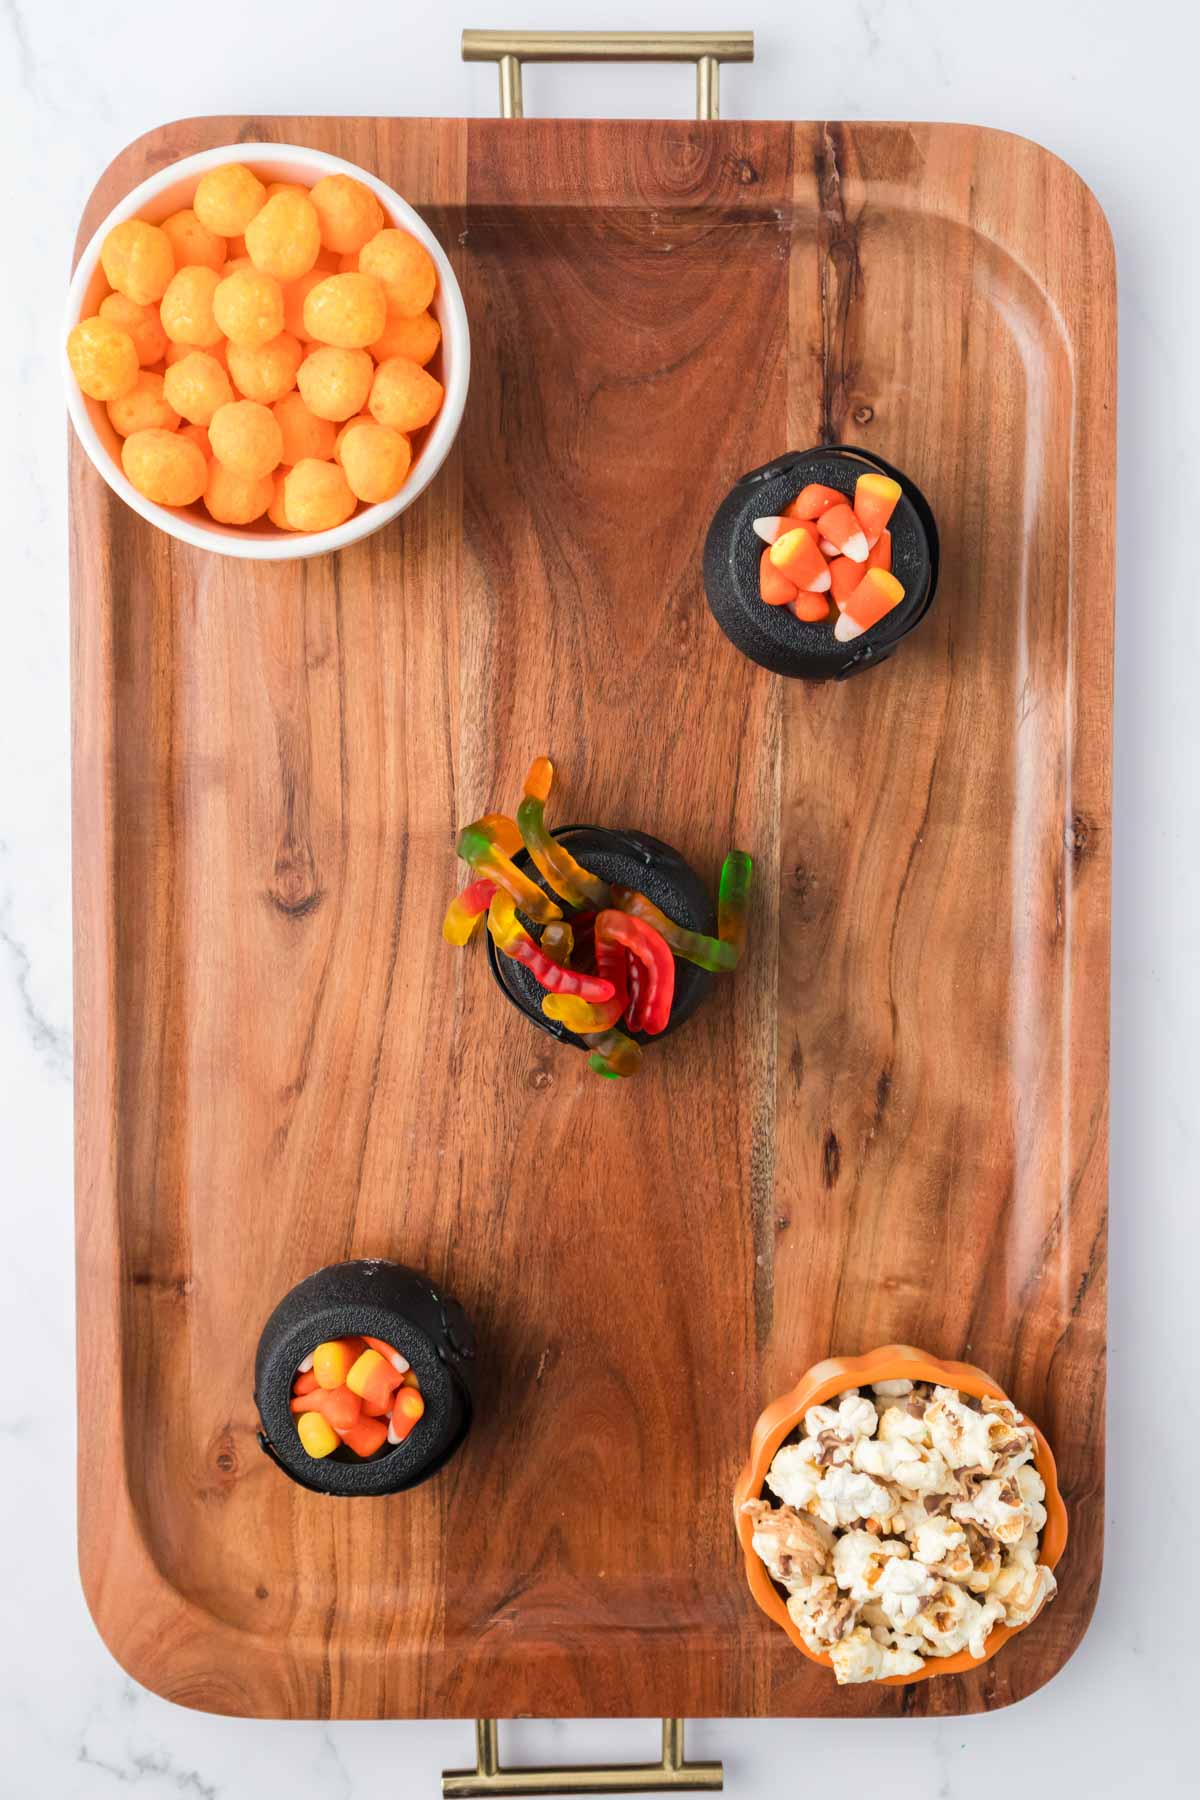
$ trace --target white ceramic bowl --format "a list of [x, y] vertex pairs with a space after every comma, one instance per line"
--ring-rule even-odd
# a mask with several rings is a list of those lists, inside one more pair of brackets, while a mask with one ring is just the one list
[[[367, 171], [341, 159], [303, 147], [265, 143], [247, 143], [213, 148], [172, 164], [131, 191], [104, 220], [82, 254], [70, 286], [63, 354], [69, 412], [80, 442], [103, 479], [131, 507], [152, 524], [196, 548], [249, 559], [276, 561], [332, 553], [377, 531], [412, 504], [432, 480], [446, 458], [460, 426], [469, 383], [470, 345], [466, 312], [456, 277], [439, 242], [417, 213], [400, 196]], [[409, 232], [428, 248], [438, 270], [438, 289], [432, 308], [442, 329], [442, 342], [433, 366], [445, 389], [441, 411], [417, 441], [411, 472], [397, 495], [389, 501], [366, 506], [337, 528], [317, 533], [281, 532], [265, 521], [250, 527], [224, 526], [210, 519], [200, 502], [193, 508], [165, 508], [142, 497], [127, 480], [120, 463], [121, 438], [113, 431], [104, 404], [84, 396], [65, 357], [65, 337], [79, 320], [94, 313], [108, 287], [100, 262], [100, 248], [111, 227], [135, 215], [155, 224], [190, 203], [200, 177], [210, 169], [232, 161], [247, 163], [265, 181], [293, 181], [310, 186], [326, 175], [341, 173], [355, 177], [376, 193], [389, 223]]]

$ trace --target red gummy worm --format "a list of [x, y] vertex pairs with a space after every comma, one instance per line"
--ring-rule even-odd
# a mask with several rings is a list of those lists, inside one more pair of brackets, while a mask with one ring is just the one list
[[637, 959], [642, 969], [638, 990], [640, 1029], [650, 1036], [660, 1033], [669, 1021], [674, 993], [674, 957], [668, 945], [656, 928], [641, 919], [610, 908], [598, 914], [595, 930], [597, 947], [607, 940], [619, 945]]
[[642, 1030], [643, 984], [643, 972], [642, 965], [638, 958], [629, 952], [621, 949], [626, 965], [626, 977], [629, 1002], [624, 1021], [632, 1032]]
[[627, 975], [628, 956], [623, 947], [616, 942], [597, 937], [595, 944], [595, 961], [598, 975], [609, 982], [612, 986], [614, 1002], [619, 1000], [621, 1009], [617, 1016], [618, 1020], [624, 1013], [628, 1004]]
[[457, 897], [457, 902], [464, 912], [473, 915], [481, 914], [487, 910], [496, 888], [495, 882], [487, 877], [480, 877], [468, 885]]
[[527, 966], [541, 986], [551, 993], [576, 996], [587, 1002], [595, 1004], [613, 1000], [615, 989], [611, 980], [582, 973], [552, 961], [529, 937], [524, 936], [510, 947], [507, 953]]

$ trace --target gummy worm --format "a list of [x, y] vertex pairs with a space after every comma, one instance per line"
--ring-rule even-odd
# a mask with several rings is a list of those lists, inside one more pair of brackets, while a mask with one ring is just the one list
[[[520, 871], [500, 847], [500, 834], [495, 822], [499, 815], [490, 815], [462, 829], [457, 842], [457, 852], [479, 877], [488, 878], [509, 895], [518, 907], [537, 923], [545, 924], [562, 918], [561, 908]], [[511, 825], [511, 821], [501, 820], [504, 825]]]
[[626, 977], [627, 959], [623, 948], [614, 941], [605, 941], [597, 934], [595, 944], [595, 960], [598, 973], [612, 990], [610, 998], [598, 1004], [590, 1003], [586, 997], [573, 998], [569, 994], [549, 995], [541, 1002], [544, 1015], [561, 1022], [578, 1035], [603, 1034], [614, 1028], [625, 1012], [628, 1004]]
[[565, 920], [550, 923], [543, 928], [539, 941], [540, 948], [552, 961], [566, 965], [570, 964], [574, 948], [574, 932], [572, 924]]
[[602, 947], [611, 943], [626, 951], [642, 965], [638, 993], [638, 1011], [635, 1017], [631, 1010], [628, 1022], [632, 1030], [640, 1030], [651, 1036], [662, 1032], [669, 1021], [674, 994], [675, 968], [672, 952], [664, 937], [653, 925], [643, 919], [609, 908], [599, 914], [596, 923], [597, 965]]
[[720, 878], [718, 908], [718, 933], [721, 942], [732, 946], [739, 959], [744, 949], [746, 936], [748, 907], [752, 873], [752, 860], [748, 853], [734, 850], [724, 858]]
[[655, 926], [677, 956], [713, 972], [726, 972], [736, 967], [744, 948], [746, 932], [746, 917], [753, 862], [747, 853], [735, 851], [726, 856], [721, 873], [718, 913], [720, 936], [716, 938], [688, 930], [674, 922], [643, 894], [620, 886], [612, 887], [613, 902], [619, 910]]
[[548, 758], [539, 757], [532, 764], [526, 778], [523, 799], [517, 813], [517, 824], [524, 843], [543, 878], [571, 906], [577, 908], [590, 904], [599, 910], [612, 905], [609, 885], [585, 869], [547, 829], [544, 816], [545, 803], [553, 781], [553, 766]]
[[618, 1028], [602, 1034], [588, 1034], [585, 1039], [591, 1051], [587, 1061], [592, 1070], [608, 1079], [631, 1077], [639, 1072], [642, 1059], [642, 1047]]
[[510, 895], [498, 889], [491, 899], [488, 915], [488, 928], [498, 949], [504, 954], [528, 967], [535, 978], [549, 993], [577, 997], [586, 1003], [611, 1003], [614, 998], [614, 986], [611, 980], [578, 972], [550, 959], [525, 931], [517, 919], [515, 904]]
[[445, 915], [442, 928], [443, 936], [449, 943], [462, 947], [470, 942], [495, 892], [495, 884], [490, 879], [480, 878], [473, 882], [453, 899]]

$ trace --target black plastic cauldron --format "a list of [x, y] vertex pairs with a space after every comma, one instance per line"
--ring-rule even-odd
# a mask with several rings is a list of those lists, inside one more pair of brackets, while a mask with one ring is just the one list
[[[937, 527], [927, 501], [908, 476], [872, 453], [854, 446], [831, 446], [789, 453], [740, 478], [715, 513], [706, 541], [702, 568], [709, 608], [724, 634], [747, 657], [776, 674], [812, 680], [844, 679], [887, 660], [919, 623], [933, 602], [938, 577], [939, 547]], [[798, 620], [787, 606], [764, 604], [759, 591], [759, 564], [765, 545], [752, 528], [755, 518], [779, 515], [804, 486], [816, 482], [842, 492], [851, 500], [858, 477], [865, 472], [880, 472], [900, 482], [903, 492], [890, 521], [893, 572], [905, 588], [905, 599], [867, 632], [845, 644], [833, 636], [832, 623]]]
[[[640, 891], [675, 922], [690, 930], [714, 936], [717, 928], [715, 910], [705, 885], [677, 851], [648, 834], [587, 825], [568, 825], [552, 833], [589, 872], [610, 883]], [[499, 952], [489, 934], [487, 948], [493, 976], [505, 996], [539, 1028], [564, 1043], [586, 1051], [584, 1039], [541, 1012], [544, 990], [524, 964]], [[652, 1038], [642, 1033], [629, 1033], [641, 1044], [655, 1043], [689, 1019], [710, 993], [712, 973], [677, 957], [675, 961], [675, 989], [670, 1019], [663, 1032]], [[562, 907], [568, 921], [574, 912], [541, 877], [524, 850], [513, 861]], [[518, 914], [528, 933], [539, 938], [540, 927]]]
[[[259, 1341], [255, 1369], [255, 1399], [261, 1423], [259, 1444], [292, 1479], [312, 1491], [335, 1495], [384, 1495], [411, 1488], [428, 1479], [452, 1457], [465, 1439], [472, 1416], [466, 1369], [474, 1353], [474, 1332], [464, 1311], [426, 1275], [398, 1263], [381, 1259], [360, 1259], [325, 1267], [291, 1289], [269, 1317]], [[384, 1445], [372, 1458], [362, 1459], [343, 1446], [324, 1459], [309, 1458], [300, 1441], [290, 1403], [296, 1367], [318, 1344], [338, 1337], [375, 1336], [396, 1347], [414, 1370], [426, 1408], [421, 1420], [401, 1445]]]

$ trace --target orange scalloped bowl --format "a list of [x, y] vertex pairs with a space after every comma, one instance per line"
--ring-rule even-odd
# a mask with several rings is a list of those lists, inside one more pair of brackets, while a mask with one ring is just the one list
[[[752, 1547], [751, 1521], [741, 1510], [744, 1502], [761, 1498], [767, 1472], [778, 1449], [800, 1424], [807, 1409], [853, 1387], [863, 1388], [877, 1381], [905, 1379], [931, 1382], [979, 1397], [1010, 1398], [985, 1372], [972, 1365], [938, 1359], [908, 1345], [887, 1345], [858, 1357], [830, 1358], [811, 1367], [795, 1388], [765, 1408], [753, 1431], [750, 1455], [736, 1485], [734, 1497], [735, 1522], [751, 1594], [762, 1611], [785, 1631], [792, 1643], [810, 1660], [832, 1670], [830, 1657], [810, 1650], [789, 1615], [783, 1597]], [[1035, 1465], [1044, 1482], [1047, 1519], [1040, 1538], [1039, 1561], [1053, 1570], [1063, 1554], [1068, 1534], [1066, 1510], [1058, 1486], [1055, 1461], [1047, 1441], [1034, 1422], [1024, 1415], [1036, 1438]], [[1027, 1626], [997, 1625], [987, 1638], [983, 1658], [963, 1651], [946, 1658], [927, 1658], [919, 1672], [882, 1678], [881, 1685], [906, 1685], [936, 1676], [963, 1673], [991, 1659], [1004, 1644]]]

